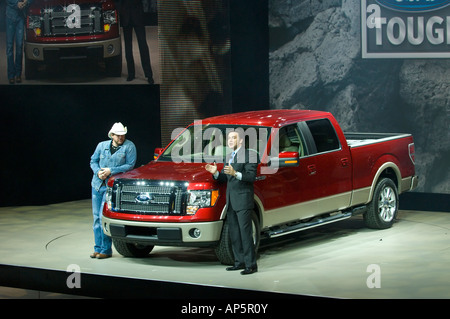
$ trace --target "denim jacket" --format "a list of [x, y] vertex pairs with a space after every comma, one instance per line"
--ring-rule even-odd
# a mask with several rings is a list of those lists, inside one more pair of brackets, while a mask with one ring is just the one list
[[[126, 140], [113, 155], [111, 155], [110, 146], [112, 142], [110, 139], [99, 143], [96, 148], [93, 155], [91, 157], [90, 166], [94, 174], [92, 179], [91, 186], [98, 191], [104, 183], [97, 175], [98, 171], [102, 168], [111, 168], [111, 176], [120, 173], [128, 171], [134, 168], [136, 162], [137, 154], [136, 148], [133, 142]], [[109, 177], [105, 181], [106, 184]]]

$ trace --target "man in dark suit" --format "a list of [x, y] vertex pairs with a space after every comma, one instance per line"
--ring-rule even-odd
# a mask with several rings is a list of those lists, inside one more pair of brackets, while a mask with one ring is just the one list
[[257, 166], [256, 156], [248, 152], [243, 145], [243, 140], [237, 130], [229, 133], [227, 139], [227, 146], [233, 150], [231, 155], [227, 157], [227, 162], [221, 172], [218, 171], [216, 164], [207, 164], [205, 168], [218, 180], [223, 182], [227, 182], [226, 199], [227, 207], [227, 217], [229, 224], [230, 235], [235, 261], [234, 266], [228, 267], [227, 271], [244, 269], [241, 274], [245, 275], [257, 272], [256, 255], [253, 239], [252, 220], [252, 214], [254, 206], [254, 191], [253, 184], [256, 178]]
[[145, 76], [150, 84], [154, 83], [150, 60], [150, 55], [146, 37], [144, 14], [142, 0], [121, 0], [120, 13], [124, 36], [125, 48], [125, 58], [126, 56], [128, 74], [127, 81], [132, 81], [135, 77], [135, 68], [132, 45], [132, 31], [135, 30], [136, 38], [137, 38], [141, 62]]

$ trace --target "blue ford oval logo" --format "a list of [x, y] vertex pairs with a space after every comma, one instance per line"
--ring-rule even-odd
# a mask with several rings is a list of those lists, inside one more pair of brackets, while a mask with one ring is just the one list
[[416, 12], [433, 11], [450, 5], [450, 2], [447, 0], [432, 0], [434, 1], [426, 0], [416, 0], [412, 1], [408, 0], [376, 0], [379, 4], [385, 7], [395, 10], [399, 11]]
[[148, 193], [141, 193], [135, 197], [136, 201], [140, 203], [151, 203], [153, 201], [154, 197], [152, 194]]

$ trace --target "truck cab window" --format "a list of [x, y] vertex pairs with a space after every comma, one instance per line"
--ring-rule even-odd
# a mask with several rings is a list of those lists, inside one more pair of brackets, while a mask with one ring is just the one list
[[332, 125], [328, 119], [320, 119], [318, 120], [314, 120], [306, 122], [309, 129], [312, 135], [314, 141], [316, 145], [317, 151], [318, 153], [330, 151], [334, 150], [338, 150], [340, 148], [340, 144], [338, 138], [334, 129]]
[[279, 132], [279, 152], [298, 152], [300, 157], [305, 156], [305, 144], [302, 136], [299, 130], [297, 125], [290, 125], [281, 128]]

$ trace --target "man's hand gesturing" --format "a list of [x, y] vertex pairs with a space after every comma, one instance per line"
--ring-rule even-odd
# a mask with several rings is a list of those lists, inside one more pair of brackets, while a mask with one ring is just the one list
[[207, 164], [205, 167], [205, 169], [209, 172], [214, 175], [217, 171], [217, 166], [215, 162], [212, 164]]

